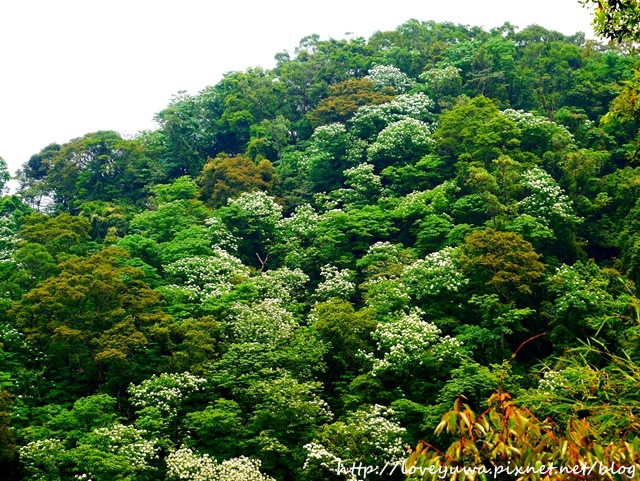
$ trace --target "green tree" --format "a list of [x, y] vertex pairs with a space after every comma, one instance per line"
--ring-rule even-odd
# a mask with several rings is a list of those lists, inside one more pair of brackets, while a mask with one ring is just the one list
[[345, 122], [362, 106], [380, 104], [390, 101], [393, 98], [384, 89], [380, 92], [376, 91], [376, 83], [366, 77], [361, 79], [352, 79], [332, 85], [328, 88], [330, 93], [328, 97], [320, 101], [315, 109], [307, 114], [314, 128], [318, 126], [338, 122]]
[[57, 391], [67, 396], [75, 392], [91, 392], [105, 384], [111, 392], [118, 393], [128, 381], [151, 367], [136, 364], [136, 357], [146, 351], [151, 352], [157, 349], [157, 355], [165, 342], [166, 324], [170, 319], [162, 310], [162, 298], [144, 283], [142, 271], [122, 265], [127, 253], [119, 249], [107, 249], [87, 258], [72, 258], [60, 264], [60, 274], [45, 280], [25, 295], [12, 309], [17, 324], [26, 334], [29, 343], [45, 354], [44, 358], [33, 361], [33, 367], [51, 372], [54, 380], [58, 381]]
[[520, 132], [514, 122], [504, 117], [491, 100], [483, 96], [479, 96], [465, 103], [460, 104], [442, 115], [438, 129], [433, 133], [432, 137], [436, 142], [437, 147], [452, 164], [457, 160], [465, 162], [476, 162], [486, 167], [496, 158], [517, 148], [520, 144]]
[[122, 139], [121, 135], [111, 131], [98, 131], [70, 141], [58, 149], [53, 146], [49, 146], [27, 163], [21, 176], [24, 180], [25, 196], [37, 203], [43, 195], [51, 195], [58, 208], [77, 214], [79, 202], [100, 200], [134, 204], [146, 197], [146, 189], [149, 184], [159, 179], [160, 175], [152, 161], [146, 156], [143, 146], [138, 141]]
[[276, 173], [275, 169], [269, 160], [263, 159], [257, 163], [246, 157], [239, 155], [231, 157], [222, 154], [213, 159], [208, 159], [198, 180], [200, 188], [201, 199], [211, 206], [216, 207], [226, 205], [228, 199], [237, 197], [243, 193], [258, 190], [270, 192], [274, 185]]
[[636, 0], [579, 0], [584, 7], [595, 6], [593, 25], [595, 32], [599, 35], [618, 42], [629, 41], [636, 41], [640, 40], [640, 6]]
[[506, 302], [511, 302], [523, 296], [531, 295], [535, 284], [542, 276], [546, 266], [539, 260], [541, 256], [534, 251], [532, 245], [517, 234], [509, 232], [502, 232], [491, 229], [476, 230], [467, 236], [464, 243], [461, 247], [460, 261], [463, 269], [467, 274], [473, 284], [479, 288], [481, 292], [488, 286], [494, 289]]

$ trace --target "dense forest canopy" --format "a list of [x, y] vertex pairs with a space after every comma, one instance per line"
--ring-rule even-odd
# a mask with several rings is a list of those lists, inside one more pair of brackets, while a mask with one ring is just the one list
[[[7, 479], [130, 481], [173, 480], [355, 480], [359, 474], [338, 469], [356, 462], [373, 467], [402, 462], [417, 444], [409, 462], [413, 467], [574, 465], [598, 462], [621, 469], [616, 479], [631, 479], [639, 457], [640, 303], [636, 286], [640, 277], [640, 126], [638, 58], [625, 42], [606, 44], [533, 25], [520, 30], [507, 23], [495, 30], [412, 19], [394, 30], [346, 40], [304, 37], [294, 52], [278, 52], [276, 68], [228, 72], [220, 82], [192, 96], [180, 91], [156, 117], [159, 128], [127, 139], [112, 131], [93, 132], [34, 154], [18, 173], [19, 193], [0, 198], [0, 468]], [[405, 478], [399, 469], [385, 479]], [[517, 479], [504, 471], [494, 479]]]

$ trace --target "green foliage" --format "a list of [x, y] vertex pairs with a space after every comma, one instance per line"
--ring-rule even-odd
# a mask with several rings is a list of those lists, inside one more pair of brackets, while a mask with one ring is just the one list
[[232, 158], [224, 155], [220, 155], [205, 164], [199, 181], [201, 198], [210, 205], [218, 207], [226, 204], [229, 198], [235, 198], [243, 193], [255, 190], [269, 191], [273, 188], [275, 173], [272, 163], [265, 159], [257, 164], [245, 157], [237, 156]]
[[381, 85], [367, 77], [362, 79], [352, 79], [329, 86], [329, 96], [321, 100], [315, 109], [308, 114], [309, 119], [313, 127], [339, 122], [344, 122], [350, 118], [360, 107], [367, 105], [381, 104], [391, 100], [390, 92], [376, 92], [376, 88]]
[[544, 264], [539, 261], [540, 255], [535, 252], [530, 244], [517, 234], [506, 232], [501, 232], [490, 229], [476, 231], [467, 236], [461, 252], [460, 260], [464, 271], [470, 276], [472, 282], [482, 289], [482, 285], [492, 287], [505, 301], [512, 301], [523, 295], [530, 295], [535, 284], [543, 275], [545, 268]]
[[627, 41], [639, 41], [640, 35], [638, 28], [638, 18], [640, 14], [640, 8], [634, 0], [607, 0], [603, 1], [587, 0], [579, 1], [586, 7], [592, 4], [597, 4], [593, 21], [594, 29], [598, 35], [620, 42]]
[[[18, 173], [19, 195], [0, 197], [0, 470], [7, 479], [138, 481], [312, 481], [362, 478], [344, 470], [356, 463], [377, 466], [403, 461], [408, 444], [425, 439], [407, 466], [517, 467], [602, 461], [635, 466], [640, 304], [634, 282], [640, 277], [640, 170], [633, 166], [639, 156], [636, 58], [629, 45], [606, 45], [534, 26], [519, 29], [508, 23], [493, 29], [411, 20], [396, 29], [346, 41], [307, 36], [293, 52], [277, 53], [275, 69], [254, 68], [225, 74], [219, 82], [195, 94], [178, 93], [156, 117], [159, 129], [129, 139], [104, 131], [49, 146], [32, 156]], [[603, 2], [600, 11], [614, 13], [625, 5]], [[0, 158], [0, 189], [8, 178]], [[389, 479], [404, 477], [398, 468]]]
[[449, 158], [452, 163], [458, 160], [465, 162], [477, 162], [481, 165], [488, 166], [491, 161], [497, 158], [503, 153], [519, 147], [520, 143], [520, 131], [514, 122], [502, 116], [493, 101], [483, 96], [479, 96], [467, 102], [456, 106], [441, 116], [438, 129], [432, 134], [438, 149]]
[[24, 330], [29, 343], [44, 354], [43, 360], [34, 360], [34, 367], [51, 371], [63, 379], [84, 381], [92, 390], [106, 383], [114, 390], [135, 373], [131, 371], [133, 357], [151, 343], [162, 341], [164, 325], [170, 319], [162, 310], [161, 298], [142, 281], [143, 272], [121, 264], [126, 251], [114, 249], [108, 249], [88, 258], [73, 258], [60, 264], [60, 274], [50, 277], [27, 293], [12, 309], [17, 325]]

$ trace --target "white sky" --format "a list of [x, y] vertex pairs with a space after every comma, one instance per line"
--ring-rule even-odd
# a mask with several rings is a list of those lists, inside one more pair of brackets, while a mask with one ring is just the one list
[[173, 94], [180, 90], [196, 93], [206, 86], [216, 84], [225, 72], [256, 66], [271, 68], [275, 65], [274, 54], [284, 50], [293, 51], [302, 37], [315, 33], [323, 38], [344, 38], [346, 31], [367, 38], [375, 31], [392, 30], [409, 19], [444, 21], [493, 28], [507, 21], [521, 28], [533, 23], [568, 34], [583, 31], [591, 38], [590, 13], [579, 5], [577, 0], [391, 0], [326, 0], [316, 3], [288, 0], [237, 1], [193, 0], [168, 1], [160, 0], [0, 0], [0, 153], [13, 172], [33, 154], [52, 142], [62, 143], [96, 130], [114, 130], [126, 134], [154, 128], [153, 115], [164, 108]]

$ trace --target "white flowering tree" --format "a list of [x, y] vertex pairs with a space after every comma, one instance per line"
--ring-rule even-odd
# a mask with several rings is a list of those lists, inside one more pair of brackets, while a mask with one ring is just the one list
[[431, 296], [437, 296], [447, 293], [456, 293], [468, 283], [458, 264], [456, 256], [457, 250], [447, 246], [446, 248], [428, 255], [423, 259], [421, 259], [407, 266], [401, 277], [409, 292], [412, 297], [418, 300], [423, 300]]
[[369, 74], [365, 77], [374, 82], [378, 88], [387, 87], [391, 87], [399, 94], [405, 93], [408, 90], [415, 84], [415, 81], [413, 80], [396, 67], [391, 65], [379, 65], [370, 69]]
[[375, 203], [382, 191], [382, 184], [380, 176], [374, 174], [374, 165], [366, 163], [362, 163], [344, 171], [344, 183], [346, 188], [338, 189], [328, 194], [320, 195], [316, 195], [316, 199], [319, 200], [329, 206], [341, 204], [345, 210], [355, 209], [365, 205]]
[[381, 274], [397, 273], [401, 272], [403, 263], [407, 260], [408, 256], [403, 250], [402, 245], [393, 243], [386, 241], [379, 241], [370, 246], [367, 252], [362, 258], [358, 260], [357, 265], [367, 277], [374, 277]]
[[240, 343], [255, 342], [262, 344], [267, 348], [274, 348], [278, 345], [286, 342], [291, 339], [299, 325], [294, 316], [283, 307], [280, 299], [267, 299], [250, 305], [237, 303], [231, 307], [231, 315], [228, 321], [235, 341]]
[[344, 179], [342, 173], [346, 169], [359, 163], [363, 156], [363, 145], [354, 138], [347, 130], [344, 124], [338, 123], [334, 123], [317, 127], [309, 141], [309, 146], [305, 152], [309, 178], [313, 191], [317, 192], [330, 191], [341, 187]]
[[260, 458], [275, 471], [290, 472], [301, 452], [301, 445], [312, 440], [314, 435], [320, 427], [334, 419], [328, 404], [321, 398], [322, 384], [318, 382], [300, 382], [285, 372], [282, 376], [272, 380], [259, 381], [250, 387], [247, 393], [251, 402], [252, 411], [246, 428], [253, 438]]
[[270, 270], [260, 273], [260, 275], [251, 278], [249, 282], [257, 289], [257, 298], [265, 300], [277, 300], [287, 304], [300, 302], [304, 300], [306, 296], [306, 286], [310, 279], [300, 268], [291, 269], [287, 267], [283, 267], [278, 269]]
[[167, 471], [167, 481], [275, 481], [274, 479], [260, 472], [261, 463], [259, 460], [242, 456], [218, 463], [206, 454], [202, 455], [194, 452], [188, 447], [183, 446], [169, 454], [166, 459]]
[[360, 108], [348, 122], [350, 128], [349, 132], [357, 138], [364, 139], [372, 142], [380, 132], [392, 123], [407, 119], [415, 119], [426, 123], [430, 125], [433, 121], [434, 102], [425, 94], [421, 92], [413, 94], [406, 94], [400, 95], [389, 102], [377, 105], [369, 105]]
[[314, 294], [315, 298], [320, 301], [325, 301], [332, 298], [343, 299], [349, 299], [355, 292], [355, 284], [351, 280], [353, 273], [345, 268], [341, 270], [334, 266], [328, 264], [322, 267], [320, 274], [324, 279], [318, 286]]
[[426, 123], [412, 118], [408, 118], [392, 123], [379, 133], [374, 143], [370, 145], [367, 152], [368, 160], [381, 170], [390, 165], [412, 164], [430, 152], [435, 144], [431, 137], [431, 129]]
[[462, 343], [458, 340], [449, 336], [441, 336], [441, 330], [432, 323], [427, 322], [421, 319], [424, 314], [418, 309], [413, 309], [407, 314], [403, 314], [391, 321], [380, 323], [372, 335], [377, 347], [376, 354], [369, 356], [373, 360], [372, 375], [387, 373], [398, 375], [409, 372], [419, 366], [427, 365], [436, 366], [446, 360], [463, 358]]
[[252, 264], [264, 268], [271, 250], [275, 241], [277, 223], [282, 219], [282, 206], [277, 203], [274, 198], [261, 191], [255, 191], [241, 194], [237, 199], [229, 199], [227, 206], [218, 209], [217, 215], [225, 224], [232, 235], [239, 240], [238, 251], [240, 257], [248, 264]]
[[115, 424], [108, 427], [95, 429], [81, 437], [75, 446], [67, 447], [63, 441], [56, 439], [45, 439], [31, 442], [20, 448], [20, 458], [29, 479], [47, 481], [69, 480], [82, 481], [91, 481], [125, 479], [133, 481], [141, 481], [149, 479], [149, 475], [157, 469], [154, 464], [159, 450], [154, 441], [146, 440], [146, 431], [121, 424]]
[[621, 327], [616, 319], [633, 304], [617, 273], [602, 269], [592, 261], [587, 262], [579, 261], [572, 265], [561, 264], [547, 280], [548, 289], [553, 299], [552, 309], [554, 321], [552, 323], [551, 338], [557, 343], [563, 345], [575, 345], [577, 339], [587, 339], [595, 336], [601, 339], [614, 339]]
[[128, 391], [131, 397], [131, 402], [137, 413], [138, 417], [136, 425], [151, 432], [158, 441], [165, 445], [171, 445], [171, 440], [177, 436], [177, 431], [180, 420], [178, 415], [184, 403], [195, 393], [202, 390], [206, 383], [205, 379], [186, 372], [178, 374], [172, 374], [164, 373], [158, 376], [154, 375], [138, 385], [130, 385]]
[[231, 291], [235, 283], [249, 276], [249, 268], [244, 265], [241, 260], [218, 247], [213, 247], [211, 256], [199, 256], [183, 258], [165, 266], [165, 271], [170, 283], [160, 288], [169, 299], [175, 315], [187, 315], [197, 313], [200, 305], [208, 299], [220, 296]]
[[419, 76], [420, 81], [424, 84], [427, 92], [441, 109], [450, 108], [453, 104], [456, 97], [460, 94], [463, 83], [460, 69], [451, 65], [427, 70]]
[[15, 220], [12, 216], [5, 215], [0, 217], [0, 263], [4, 265], [8, 264], [13, 265], [15, 264], [13, 256], [17, 249], [20, 241], [17, 234], [18, 229]]
[[553, 177], [540, 167], [533, 167], [522, 174], [522, 180], [528, 195], [518, 203], [519, 210], [523, 213], [528, 214], [538, 219], [545, 225], [549, 227], [568, 226], [573, 226], [582, 222], [582, 219], [575, 214], [572, 202], [553, 178]]
[[321, 216], [310, 204], [304, 204], [297, 207], [293, 213], [288, 217], [283, 218], [277, 225], [277, 232], [278, 243], [276, 248], [282, 257], [284, 264], [291, 269], [301, 269], [306, 272], [314, 268], [316, 254], [314, 246], [314, 242], [317, 236], [317, 230], [321, 220]]
[[374, 405], [348, 414], [344, 419], [323, 427], [313, 441], [305, 445], [306, 459], [304, 466], [304, 481], [326, 480], [328, 475], [336, 476], [336, 479], [355, 481], [362, 478], [337, 473], [339, 467], [351, 467], [355, 461], [358, 466], [360, 462], [365, 466], [383, 466], [387, 463], [401, 463], [406, 455], [406, 447], [403, 437], [407, 431], [394, 418], [395, 410], [379, 405]]
[[365, 301], [367, 306], [372, 308], [376, 311], [378, 320], [388, 320], [395, 317], [398, 313], [402, 313], [406, 311], [412, 302], [412, 298], [407, 291], [407, 287], [399, 277], [395, 276], [393, 277], [380, 276], [363, 283], [361, 286], [365, 294]]
[[226, 250], [230, 252], [234, 252], [237, 250], [240, 240], [232, 234], [222, 220], [217, 217], [212, 217], [205, 220], [206, 232], [212, 248], [218, 248]]
[[520, 110], [507, 109], [502, 111], [502, 115], [506, 118], [516, 123], [521, 132], [521, 148], [526, 151], [535, 153], [538, 157], [543, 158], [547, 152], [551, 153], [568, 149], [575, 144], [574, 137], [565, 126], [556, 123], [542, 116]]

